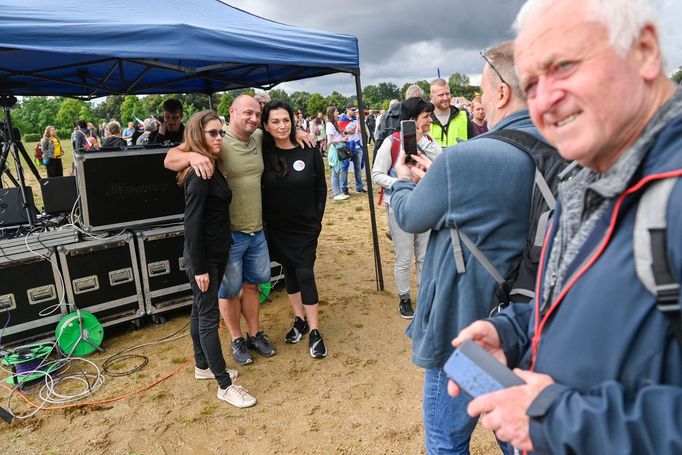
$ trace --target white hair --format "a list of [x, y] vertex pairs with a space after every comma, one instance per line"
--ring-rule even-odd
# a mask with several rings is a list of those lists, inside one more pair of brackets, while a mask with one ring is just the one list
[[[657, 27], [657, 14], [650, 0], [587, 0], [589, 19], [597, 21], [605, 25], [609, 33], [610, 43], [621, 55], [625, 55], [645, 24], [650, 23]], [[518, 34], [532, 18], [550, 6], [557, 3], [557, 0], [528, 0], [522, 7], [517, 16], [513, 26], [514, 30]]]
[[423, 89], [418, 85], [414, 84], [408, 87], [406, 91], [405, 98], [406, 99], [412, 98], [423, 97], [424, 93]]

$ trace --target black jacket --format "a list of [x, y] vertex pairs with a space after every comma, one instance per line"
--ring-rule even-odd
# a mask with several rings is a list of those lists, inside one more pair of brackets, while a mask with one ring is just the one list
[[211, 179], [205, 180], [195, 174], [191, 169], [185, 179], [185, 214], [184, 218], [185, 238], [185, 254], [189, 259], [191, 269], [195, 275], [200, 275], [208, 272], [207, 257], [226, 257], [232, 242], [229, 212], [229, 205], [233, 196], [225, 178], [219, 170], [216, 168]]

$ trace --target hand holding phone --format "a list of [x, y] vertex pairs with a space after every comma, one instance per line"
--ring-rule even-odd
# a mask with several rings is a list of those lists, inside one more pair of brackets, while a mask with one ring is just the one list
[[453, 353], [443, 368], [448, 377], [454, 381], [468, 394], [473, 398], [505, 388], [526, 384], [523, 380], [481, 347], [471, 340], [465, 340]]
[[400, 122], [401, 130], [401, 135], [400, 133], [402, 149], [404, 150], [407, 157], [405, 163], [414, 164], [414, 160], [412, 160], [411, 155], [418, 155], [416, 131], [416, 122], [413, 120], [404, 120]]

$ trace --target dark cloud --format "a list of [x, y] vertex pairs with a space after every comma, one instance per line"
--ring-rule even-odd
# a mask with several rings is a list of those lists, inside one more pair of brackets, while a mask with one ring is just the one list
[[[295, 26], [353, 35], [358, 38], [360, 53], [361, 75], [363, 85], [386, 81], [401, 86], [405, 83], [423, 79], [431, 80], [436, 77], [438, 69], [445, 78], [455, 72], [469, 74], [475, 83], [483, 65], [478, 53], [480, 49], [513, 38], [511, 25], [524, 0], [431, 0], [427, 1], [365, 0], [346, 0], [342, 2], [330, 2], [315, 0], [222, 0], [234, 6], [275, 21]], [[679, 0], [652, 0], [661, 14], [661, 38], [670, 69], [676, 68], [682, 64], [682, 32], [678, 26], [682, 19], [682, 7]], [[327, 95], [335, 90], [348, 95], [355, 92], [354, 80], [347, 75], [334, 75], [281, 85], [286, 91], [303, 90]]]

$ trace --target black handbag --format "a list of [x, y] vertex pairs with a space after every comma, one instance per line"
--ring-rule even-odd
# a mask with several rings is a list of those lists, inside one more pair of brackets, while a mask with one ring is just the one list
[[344, 161], [351, 158], [352, 156], [352, 152], [350, 148], [346, 145], [345, 144], [343, 145], [337, 145], [336, 148], [337, 156], [339, 161]]

